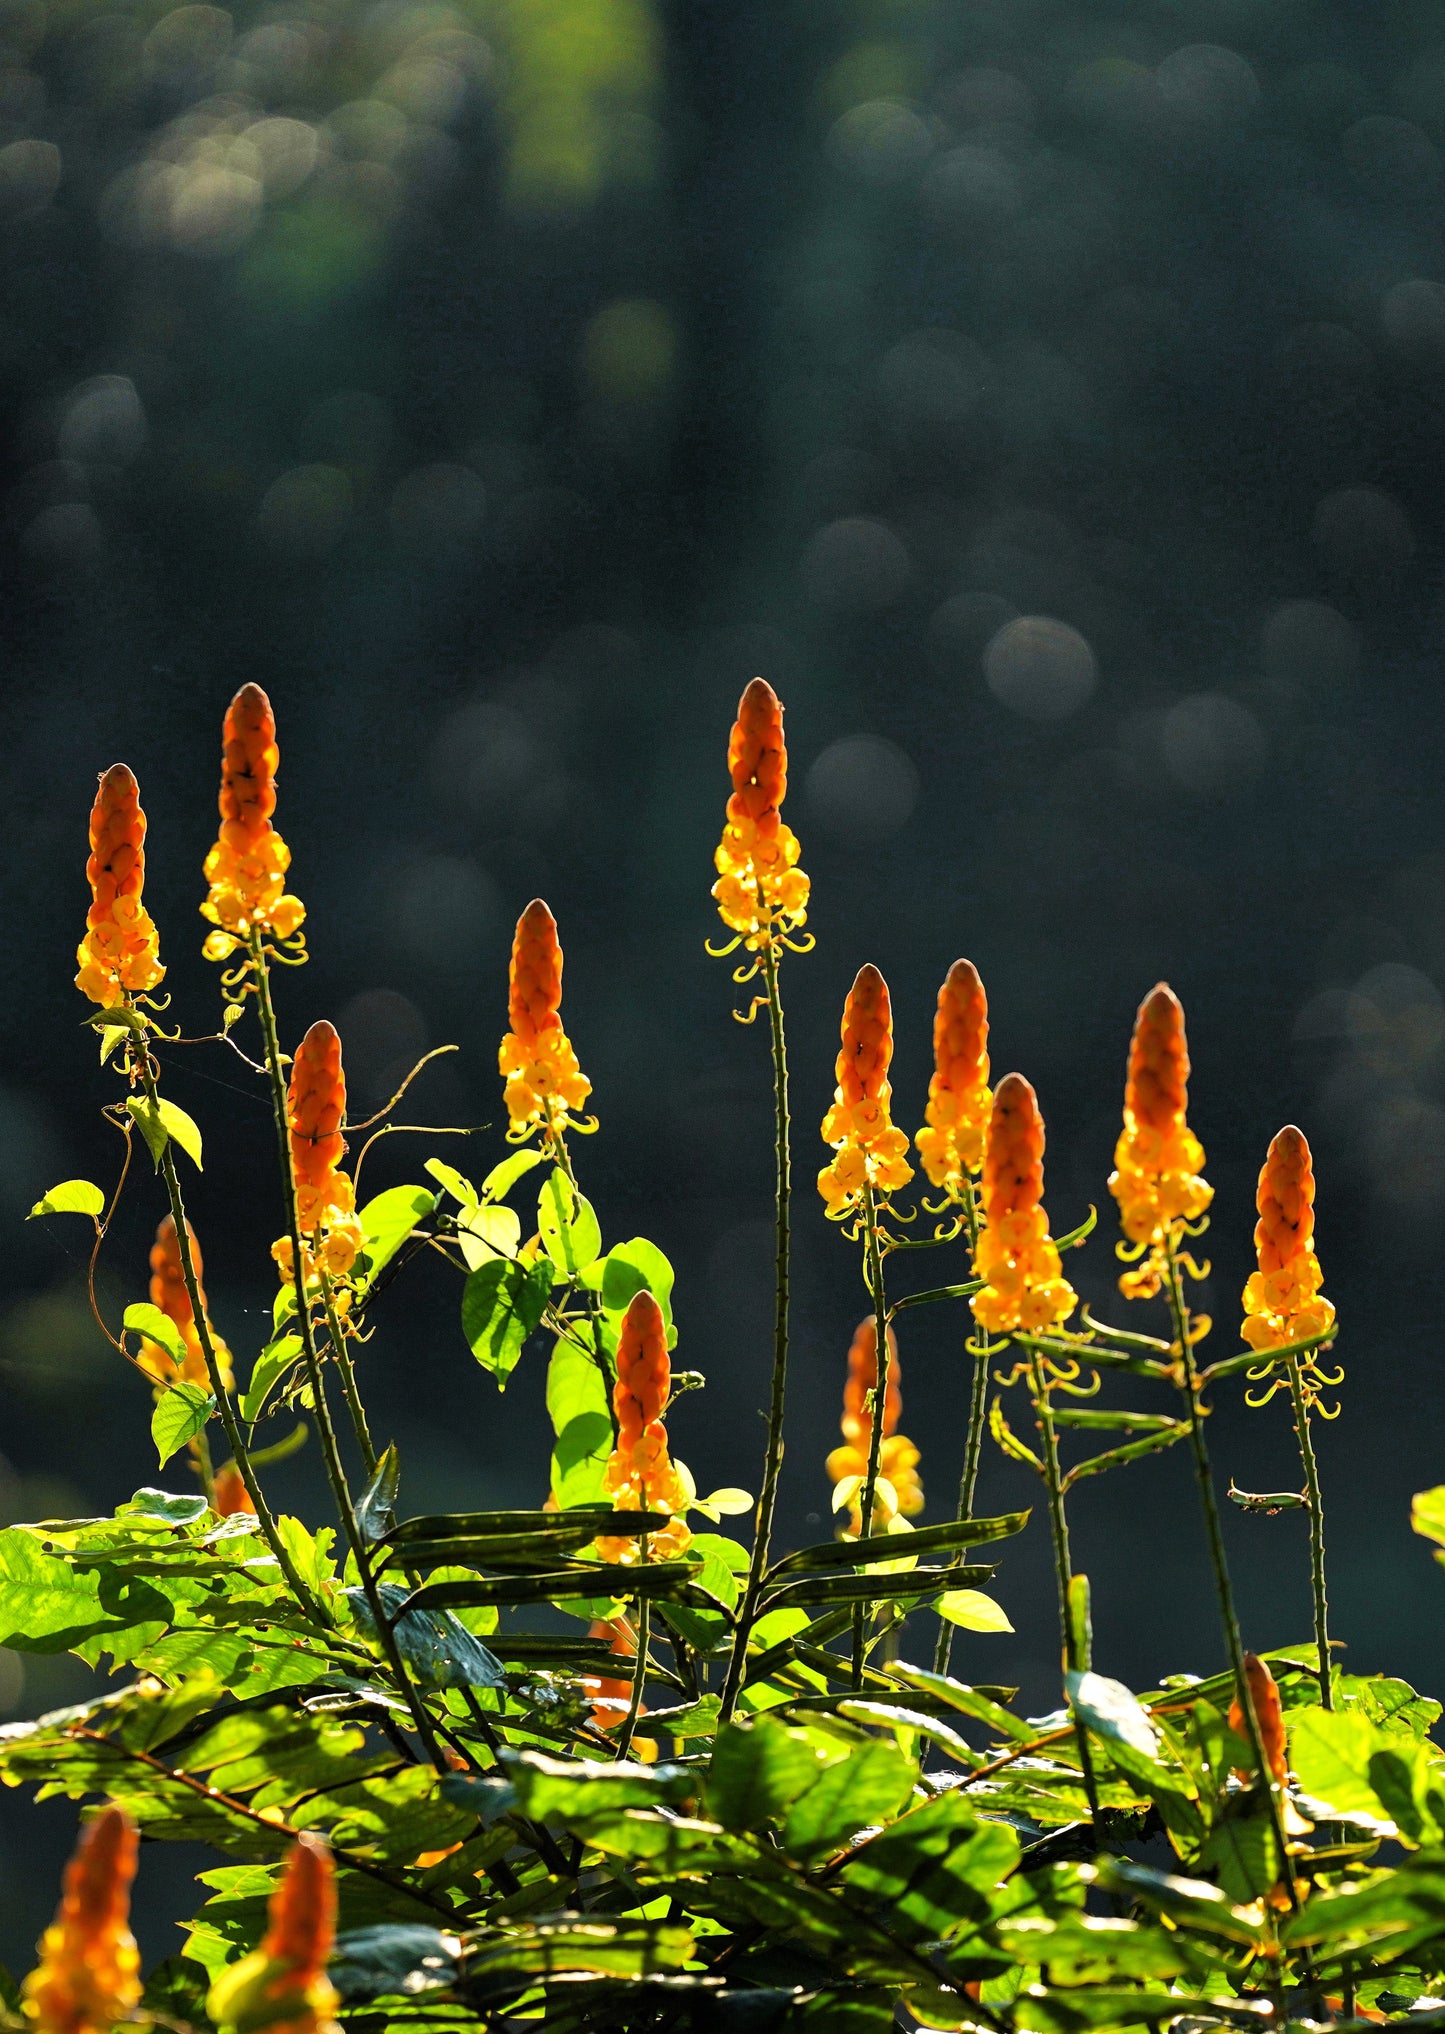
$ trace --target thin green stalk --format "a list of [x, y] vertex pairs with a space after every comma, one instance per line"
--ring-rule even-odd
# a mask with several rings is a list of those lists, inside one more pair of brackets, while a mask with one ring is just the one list
[[629, 1756], [637, 1724], [640, 1716], [650, 1637], [650, 1599], [644, 1597], [639, 1606], [637, 1648], [628, 1713], [618, 1739], [616, 1755], [617, 1762], [625, 1761]]
[[[256, 1513], [259, 1528], [291, 1592], [307, 1616], [327, 1629], [335, 1622], [327, 1608], [306, 1586], [285, 1546], [254, 1471], [216, 1353], [195, 1266], [189, 1228], [172, 1145], [168, 1138], [162, 1149], [159, 1163], [169, 1200], [183, 1276], [217, 1410], [241, 1478]], [[132, 1057], [155, 1118], [159, 1120], [159, 1091], [145, 1038], [132, 1047]]]
[[203, 1429], [190, 1443], [190, 1450], [194, 1467], [209, 1505], [215, 1509], [215, 1479], [213, 1462], [206, 1434]]
[[[592, 1334], [592, 1356], [602, 1380], [614, 1449], [618, 1443], [619, 1423], [614, 1400], [615, 1374], [608, 1362], [602, 1334], [601, 1299], [599, 1292], [588, 1289], [583, 1295]], [[580, 1197], [580, 1190], [562, 1129], [552, 1119], [549, 1106], [547, 1133], [556, 1161], [567, 1179], [575, 1196]]]
[[791, 1165], [787, 1059], [777, 951], [770, 945], [764, 948], [761, 966], [766, 993], [774, 1084], [775, 1126], [775, 1276], [774, 1353], [764, 1472], [749, 1566], [721, 1700], [720, 1713], [723, 1721], [733, 1714], [741, 1687], [746, 1652], [766, 1576], [783, 1456], [785, 1398], [789, 1350]]
[[250, 945], [267, 1066], [270, 1075], [288, 1234], [290, 1238], [297, 1299], [296, 1314], [316, 1422], [335, 1505], [354, 1558], [379, 1641], [399, 1691], [406, 1700], [419, 1735], [437, 1772], [446, 1772], [447, 1764], [421, 1697], [405, 1667], [396, 1636], [386, 1614], [355, 1513], [328, 1406], [311, 1313], [305, 1293], [305, 1260], [289, 1134], [286, 1083], [262, 935], [252, 932]]
[[[867, 1281], [874, 1303], [875, 1347], [875, 1379], [870, 1408], [870, 1442], [867, 1468], [860, 1504], [860, 1535], [867, 1536], [873, 1532], [874, 1510], [881, 1458], [889, 1360], [887, 1329], [888, 1315], [876, 1202], [871, 1182], [865, 1182], [863, 1193], [863, 1217], [865, 1240]], [[868, 1608], [860, 1602], [855, 1609], [853, 1636], [853, 1686], [860, 1690], [863, 1684], [864, 1654]]]
[[368, 1479], [374, 1477], [379, 1459], [372, 1440], [365, 1410], [356, 1381], [354, 1368], [336, 1309], [334, 1292], [329, 1278], [323, 1270], [321, 1274], [321, 1288], [333, 1354], [356, 1439], [365, 1467]]
[[[974, 1364], [965, 1453], [955, 1519], [960, 1523], [973, 1517], [985, 1424], [989, 1361], [986, 1335], [982, 1344], [975, 1342], [973, 1346]], [[948, 1620], [940, 1618], [934, 1658], [934, 1672], [946, 1675], [950, 1672], [951, 1651], [955, 1627]]]
[[1309, 1404], [1305, 1394], [1298, 1355], [1287, 1359], [1290, 1388], [1308, 1502], [1311, 1576], [1315, 1633], [1322, 1707], [1332, 1709], [1333, 1700], [1326, 1583], [1323, 1502], [1315, 1454], [1310, 1431]]
[[[1074, 1659], [1069, 1611], [1069, 1586], [1073, 1575], [1062, 1479], [1048, 1385], [1041, 1358], [1032, 1355], [1029, 1364], [1029, 1383], [1042, 1443], [1058, 1601], [1062, 1650], [1065, 1666], [1070, 1669], [1086, 1665]], [[1074, 1709], [1074, 1726], [1084, 1784], [1093, 1823], [1099, 1825], [1100, 1813], [1096, 1779], [1086, 1725]]]
[[1245, 1666], [1242, 1641], [1209, 1456], [1203, 1429], [1202, 1389], [1190, 1339], [1188, 1307], [1185, 1298], [1175, 1239], [1171, 1236], [1166, 1247], [1166, 1293], [1183, 1371], [1182, 1393], [1188, 1414], [1192, 1450], [1219, 1606], [1239, 1703], [1246, 1725], [1256, 1771], [1265, 1789], [1283, 1876], [1292, 1907], [1299, 1906], [1288, 1856], [1278, 1785], [1265, 1757], [1262, 1737]]

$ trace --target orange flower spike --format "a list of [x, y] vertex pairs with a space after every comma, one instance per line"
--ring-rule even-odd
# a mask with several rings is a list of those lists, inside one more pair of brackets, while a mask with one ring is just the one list
[[837, 1156], [818, 1174], [818, 1187], [830, 1214], [845, 1215], [858, 1206], [867, 1185], [882, 1199], [914, 1176], [905, 1158], [909, 1140], [891, 1122], [891, 1087], [887, 1077], [893, 1051], [891, 1003], [886, 983], [876, 966], [865, 964], [859, 971], [846, 999], [841, 1029], [842, 1048], [837, 1058], [835, 1099], [820, 1128], [824, 1141], [834, 1147]]
[[[858, 1494], [866, 1477], [872, 1434], [872, 1396], [877, 1384], [877, 1325], [871, 1315], [859, 1323], [850, 1347], [841, 1428], [846, 1441], [828, 1455], [826, 1467], [835, 1488], [851, 1478], [855, 1486], [843, 1502], [851, 1502], [851, 1526], [856, 1534], [861, 1506]], [[888, 1358], [879, 1471], [881, 1487], [875, 1501], [875, 1527], [885, 1530], [895, 1513], [913, 1516], [924, 1508], [924, 1492], [916, 1472], [920, 1451], [906, 1436], [896, 1433], [901, 1413], [901, 1375], [896, 1338], [892, 1329], [887, 1330]]]
[[[292, 1067], [287, 1106], [290, 1147], [297, 1194], [298, 1223], [303, 1239], [330, 1276], [341, 1277], [353, 1268], [364, 1237], [356, 1216], [353, 1182], [340, 1167], [347, 1148], [342, 1133], [346, 1107], [346, 1089], [340, 1037], [328, 1019], [312, 1024], [297, 1049]], [[284, 1238], [272, 1248], [285, 1278], [292, 1279], [290, 1238]]]
[[1046, 1330], [1063, 1322], [1077, 1305], [1077, 1294], [1063, 1277], [1058, 1249], [1051, 1237], [1042, 1203], [1045, 1132], [1034, 1089], [1022, 1075], [1009, 1073], [995, 1091], [982, 1177], [983, 1226], [975, 1266], [985, 1284], [970, 1300], [976, 1320], [990, 1333]]
[[[142, 1340], [138, 1361], [159, 1384], [167, 1387], [179, 1378], [208, 1387], [209, 1379], [200, 1336], [186, 1284], [174, 1219], [168, 1214], [158, 1227], [150, 1255], [151, 1274], [149, 1292], [151, 1303], [176, 1326], [186, 1347], [186, 1359], [180, 1370], [153, 1344]], [[230, 1352], [207, 1319], [212, 1346], [227, 1384], [231, 1381]], [[193, 1268], [204, 1311], [203, 1261], [193, 1227], [187, 1226]]]
[[[604, 1731], [615, 1729], [625, 1720], [629, 1710], [633, 1684], [630, 1679], [604, 1675], [583, 1677], [583, 1685], [592, 1704], [592, 1719], [595, 1726]], [[636, 1636], [625, 1618], [592, 1621], [589, 1633], [591, 1639], [608, 1642], [610, 1652], [622, 1659], [635, 1659], [637, 1649]]]
[[215, 1474], [213, 1508], [219, 1516], [232, 1516], [244, 1513], [254, 1515], [255, 1507], [235, 1462], [229, 1462], [222, 1466]]
[[1289, 1124], [1272, 1139], [1259, 1179], [1256, 1200], [1259, 1218], [1254, 1232], [1258, 1269], [1246, 1282], [1242, 1299], [1246, 1316], [1241, 1330], [1246, 1343], [1262, 1353], [1324, 1333], [1335, 1324], [1335, 1307], [1322, 1293], [1323, 1274], [1313, 1246], [1315, 1185], [1310, 1148], [1303, 1131]]
[[987, 999], [975, 964], [962, 958], [953, 964], [939, 992], [933, 1033], [935, 1070], [930, 1083], [925, 1126], [913, 1140], [932, 1184], [957, 1198], [965, 1178], [981, 1168], [992, 1100], [989, 1078]]
[[[603, 1490], [618, 1510], [670, 1514], [671, 1524], [647, 1535], [649, 1556], [664, 1559], [682, 1553], [692, 1538], [684, 1516], [695, 1494], [689, 1475], [671, 1459], [664, 1417], [671, 1386], [666, 1322], [656, 1298], [645, 1289], [634, 1296], [623, 1319], [618, 1342], [613, 1403], [618, 1425], [617, 1439], [604, 1473]], [[597, 1541], [603, 1559], [627, 1562], [638, 1560], [641, 1550], [635, 1537], [608, 1536]]]
[[540, 1126], [547, 1142], [571, 1122], [571, 1112], [584, 1106], [591, 1091], [561, 1021], [563, 957], [553, 914], [544, 900], [534, 899], [519, 918], [514, 937], [509, 975], [509, 1029], [499, 1049], [499, 1068], [505, 1080], [505, 1099], [510, 1118], [509, 1138], [522, 1141]]
[[141, 1997], [140, 1958], [129, 1924], [130, 1890], [137, 1864], [138, 1832], [122, 1809], [111, 1805], [87, 1825], [65, 1870], [62, 1897], [56, 1917], [39, 1944], [40, 1963], [23, 1985], [24, 2012], [41, 2034], [105, 2034], [133, 2012]]
[[811, 883], [797, 865], [800, 851], [797, 839], [780, 817], [787, 781], [787, 756], [781, 703], [767, 681], [754, 677], [742, 695], [729, 744], [728, 764], [733, 786], [722, 837], [714, 859], [720, 876], [712, 891], [724, 923], [754, 952], [761, 952], [804, 924]]
[[143, 903], [146, 821], [135, 776], [125, 764], [115, 764], [101, 776], [90, 819], [87, 875], [92, 894], [85, 934], [77, 950], [76, 988], [102, 1008], [114, 1008], [128, 995], [145, 993], [159, 985], [166, 972], [159, 960], [159, 934]]
[[1167, 984], [1160, 982], [1139, 1007], [1133, 1036], [1126, 1084], [1122, 1131], [1115, 1150], [1115, 1169], [1108, 1184], [1119, 1205], [1125, 1237], [1146, 1252], [1140, 1267], [1120, 1278], [1121, 1290], [1129, 1297], [1147, 1297], [1158, 1291], [1163, 1280], [1163, 1252], [1176, 1223], [1196, 1221], [1209, 1207], [1214, 1191], [1200, 1174], [1206, 1155], [1187, 1124], [1187, 1086], [1190, 1070], [1182, 1005]]
[[[1282, 1787], [1288, 1783], [1288, 1768], [1286, 1734], [1278, 1688], [1267, 1664], [1251, 1652], [1244, 1655], [1245, 1672], [1265, 1759], [1274, 1780]], [[1248, 1725], [1237, 1692], [1227, 1718], [1229, 1729], [1244, 1737], [1248, 1738]]]
[[274, 715], [265, 691], [250, 683], [237, 691], [224, 717], [219, 836], [204, 865], [210, 891], [200, 910], [219, 929], [207, 936], [203, 949], [208, 959], [225, 960], [255, 932], [285, 940], [295, 935], [305, 918], [305, 905], [284, 890], [291, 852], [271, 821], [276, 805], [275, 777], [279, 762]]
[[335, 2019], [338, 1998], [325, 1973], [335, 1938], [336, 1898], [332, 1857], [323, 1842], [308, 1833], [292, 1848], [269, 1904], [269, 1926], [256, 1952], [223, 1970], [211, 1987], [207, 2010], [218, 2026], [238, 2034], [340, 2034]]

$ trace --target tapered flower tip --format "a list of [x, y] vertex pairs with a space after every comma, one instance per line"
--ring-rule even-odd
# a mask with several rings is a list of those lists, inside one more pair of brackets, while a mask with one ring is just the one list
[[138, 802], [139, 796], [138, 782], [133, 772], [126, 763], [116, 763], [100, 774], [98, 801], [109, 808]]
[[961, 957], [952, 964], [945, 979], [944, 987], [949, 996], [959, 1002], [966, 1002], [983, 993], [983, 983], [974, 962]]
[[236, 690], [227, 713], [252, 724], [257, 724], [264, 720], [275, 721], [268, 693], [260, 686], [251, 681]]
[[325, 1844], [313, 1835], [303, 1834], [288, 1856], [284, 1872], [271, 1898], [269, 1909], [270, 1926], [261, 1948], [271, 1958], [293, 1964], [301, 1970], [323, 1971], [332, 1946], [336, 1919], [336, 1896], [331, 1855]]
[[1289, 1167], [1297, 1172], [1312, 1168], [1312, 1157], [1307, 1137], [1297, 1126], [1290, 1124], [1281, 1128], [1272, 1139], [1268, 1151], [1268, 1162], [1271, 1167]]
[[1020, 1073], [1010, 1072], [998, 1083], [994, 1098], [994, 1118], [996, 1123], [1004, 1119], [1021, 1120], [1040, 1117], [1036, 1092], [1029, 1081]]
[[341, 1040], [334, 1024], [329, 1019], [319, 1019], [310, 1026], [303, 1039], [298, 1054], [314, 1059], [334, 1056], [339, 1059], [341, 1051]]
[[661, 1336], [665, 1342], [665, 1322], [659, 1302], [649, 1290], [643, 1289], [636, 1294], [629, 1304], [622, 1325], [622, 1335], [631, 1346], [643, 1345]]
[[137, 1828], [122, 1809], [112, 1804], [84, 1829], [67, 1874], [66, 1892], [73, 1905], [74, 1918], [84, 1930], [97, 1930], [105, 1924], [124, 1921], [127, 1912], [129, 1889], [136, 1871], [138, 1844]]
[[1183, 1031], [1184, 1013], [1180, 999], [1167, 982], [1159, 981], [1139, 1006], [1137, 1021], [1141, 1027], [1159, 1030], [1177, 1029]]
[[866, 963], [857, 971], [848, 999], [862, 1009], [881, 1005], [886, 1009], [889, 1003], [889, 994], [886, 982], [878, 968], [873, 963]]
[[771, 685], [759, 675], [751, 680], [740, 697], [737, 718], [746, 725], [764, 724], [781, 715], [781, 703]]
[[517, 937], [546, 938], [556, 939], [557, 929], [555, 917], [546, 901], [536, 897], [525, 908], [517, 921]]

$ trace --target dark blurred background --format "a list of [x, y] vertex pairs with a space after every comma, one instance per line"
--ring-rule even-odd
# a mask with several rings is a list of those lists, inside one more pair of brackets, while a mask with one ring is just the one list
[[[1100, 1234], [1069, 1276], [1118, 1316], [1107, 1178], [1134, 1006], [1162, 973], [1188, 1005], [1195, 1120], [1217, 1189], [1207, 1304], [1233, 1348], [1258, 1163], [1273, 1129], [1296, 1118], [1317, 1150], [1321, 1258], [1343, 1322], [1344, 1418], [1320, 1436], [1331, 1511], [1334, 1615], [1351, 1664], [1441, 1685], [1441, 1579], [1406, 1525], [1411, 1492], [1442, 1478], [1439, 1263], [1445, 1180], [1440, 468], [1445, 449], [1445, 44], [1434, 0], [750, 0], [0, 0], [4, 912], [0, 1503], [11, 1520], [108, 1508], [155, 1475], [146, 1394], [89, 1323], [83, 1223], [21, 1219], [56, 1179], [113, 1176], [118, 1150], [96, 1111], [112, 1093], [72, 986], [95, 772], [121, 756], [138, 770], [151, 824], [148, 892], [185, 1029], [212, 1028], [219, 983], [198, 954], [223, 705], [245, 679], [268, 687], [282, 728], [281, 812], [314, 959], [278, 985], [286, 1028], [337, 1019], [358, 1104], [376, 1106], [420, 1049], [459, 1042], [408, 1098], [407, 1121], [491, 1126], [469, 1142], [394, 1138], [367, 1163], [372, 1187], [414, 1176], [432, 1148], [473, 1171], [501, 1152], [496, 1064], [511, 920], [536, 891], [556, 908], [567, 953], [567, 1017], [603, 1127], [577, 1154], [609, 1239], [650, 1233], [678, 1265], [679, 1360], [709, 1375], [673, 1423], [700, 1485], [758, 1482], [768, 1368], [769, 1114], [765, 1037], [733, 1024], [727, 967], [703, 954], [733, 703], [756, 671], [784, 695], [817, 954], [787, 965], [799, 1176], [795, 1363], [782, 1535], [824, 1533], [845, 1350], [863, 1302], [856, 1257], [811, 1194], [843, 992], [865, 957], [893, 984], [898, 1120], [921, 1122], [937, 981], [966, 952], [989, 986], [996, 1068], [1027, 1071], [1046, 1109], [1054, 1227], [1102, 1202]], [[501, 1402], [459, 1337], [455, 1283], [437, 1263], [389, 1298], [364, 1362], [377, 1427], [400, 1442], [410, 1509], [540, 1500], [547, 1471], [539, 1349]], [[1174, 1455], [1079, 1490], [1075, 1555], [1096, 1579], [1097, 1664], [1137, 1686], [1222, 1664], [1186, 1463]], [[193, 1196], [214, 1309], [245, 1370], [265, 1336], [275, 1204], [266, 1102], [238, 1059], [209, 1046], [167, 1061], [167, 1087], [204, 1125], [210, 1163]], [[996, 1585], [1018, 1635], [957, 1641], [957, 1668], [1051, 1707], [1058, 1663], [1045, 1535], [1010, 1545]], [[903, 1425], [921, 1440], [930, 1518], [947, 1514], [960, 1467], [963, 1317], [906, 1316]], [[74, 1812], [8, 1798], [0, 1822], [0, 1954], [21, 1969], [52, 1904]], [[1299, 1515], [1228, 1521], [1248, 1639], [1260, 1646], [1310, 1629]], [[1284, 1408], [1248, 1413], [1231, 1385], [1210, 1426], [1222, 1475], [1268, 1490], [1298, 1477]], [[108, 1309], [142, 1296], [159, 1189], [139, 1171], [103, 1267]], [[167, 1951], [204, 1856], [145, 1855], [139, 1921], [149, 1957]], [[24, 1718], [86, 1690], [77, 1662], [0, 1656], [3, 1713]], [[274, 1472], [281, 1502], [325, 1515], [315, 1451]], [[989, 1459], [986, 1502], [1031, 1502], [1026, 1474]], [[896, 1260], [896, 1286], [958, 1273], [940, 1257]]]

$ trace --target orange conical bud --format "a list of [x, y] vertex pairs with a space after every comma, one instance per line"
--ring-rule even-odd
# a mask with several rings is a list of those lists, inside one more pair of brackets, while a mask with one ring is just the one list
[[120, 1807], [105, 1808], [85, 1829], [65, 1870], [62, 1900], [54, 1921], [39, 1944], [40, 1962], [23, 1986], [25, 2013], [41, 2034], [105, 2034], [133, 2011], [141, 1995], [139, 1952], [128, 1925], [130, 1890], [136, 1869], [138, 1838], [135, 1826]]
[[509, 1029], [499, 1049], [499, 1067], [506, 1081], [505, 1094], [512, 1140], [522, 1140], [540, 1126], [545, 1141], [552, 1144], [570, 1122], [570, 1112], [584, 1106], [592, 1088], [583, 1074], [561, 1021], [563, 957], [553, 913], [542, 898], [528, 904], [516, 926], [509, 975]]
[[279, 759], [274, 716], [266, 693], [256, 684], [246, 684], [233, 697], [224, 719], [219, 836], [204, 865], [210, 888], [201, 913], [219, 929], [208, 936], [203, 949], [209, 959], [225, 959], [255, 931], [285, 940], [298, 932], [306, 911], [299, 898], [283, 893], [291, 853], [271, 822], [276, 805], [275, 776]]
[[1022, 1075], [1010, 1073], [995, 1091], [982, 1177], [984, 1223], [975, 1266], [985, 1283], [970, 1301], [977, 1321], [989, 1332], [1036, 1331], [1059, 1325], [1073, 1310], [1078, 1296], [1063, 1278], [1058, 1250], [1051, 1238], [1042, 1202], [1045, 1132], [1034, 1089]]
[[[329, 1276], [342, 1276], [352, 1268], [364, 1238], [355, 1214], [354, 1187], [340, 1165], [347, 1148], [342, 1132], [346, 1108], [346, 1088], [340, 1038], [333, 1024], [323, 1018], [312, 1025], [296, 1050], [288, 1092], [288, 1131], [301, 1235]], [[290, 1238], [272, 1247], [285, 1278], [292, 1277]]]
[[289, 1853], [283, 1873], [269, 1902], [269, 1926], [256, 1952], [224, 1969], [212, 1986], [207, 2005], [211, 2018], [230, 2034], [338, 2034], [334, 2017], [338, 1998], [325, 1973], [335, 1937], [336, 1899], [331, 1854], [322, 1841], [304, 1834]]
[[1163, 1252], [1175, 1224], [1196, 1220], [1208, 1208], [1214, 1191], [1200, 1175], [1205, 1153], [1187, 1125], [1187, 1086], [1190, 1069], [1182, 1006], [1169, 985], [1160, 982], [1139, 1007], [1131, 1047], [1121, 1131], [1109, 1186], [1119, 1205], [1122, 1226], [1129, 1241], [1145, 1249], [1139, 1269], [1124, 1274], [1119, 1284], [1128, 1297], [1146, 1297], [1158, 1291], [1163, 1277]]
[[[623, 1319], [618, 1342], [613, 1402], [617, 1423], [617, 1439], [604, 1474], [603, 1490], [617, 1509], [671, 1514], [673, 1523], [649, 1535], [649, 1553], [655, 1557], [679, 1554], [692, 1538], [683, 1518], [695, 1494], [689, 1475], [671, 1458], [664, 1418], [670, 1387], [670, 1365], [665, 1317], [654, 1295], [645, 1289], [635, 1294]], [[640, 1553], [636, 1540], [609, 1536], [597, 1542], [605, 1560], [634, 1560]]]
[[235, 1462], [227, 1462], [215, 1474], [213, 1508], [219, 1516], [231, 1516], [245, 1513], [254, 1515], [256, 1508]]
[[[174, 1218], [168, 1213], [159, 1225], [150, 1254], [151, 1277], [149, 1290], [150, 1302], [176, 1326], [186, 1347], [186, 1359], [178, 1375], [185, 1380], [208, 1388], [209, 1378], [200, 1336], [185, 1278]], [[138, 1360], [159, 1385], [166, 1388], [177, 1380], [176, 1365], [151, 1342], [142, 1341]], [[206, 1298], [201, 1283], [203, 1268], [201, 1252], [193, 1227], [186, 1223], [192, 1264], [204, 1311]], [[224, 1380], [229, 1384], [231, 1377], [230, 1352], [207, 1319], [211, 1342]]]
[[729, 745], [728, 764], [733, 786], [722, 838], [714, 859], [720, 876], [712, 891], [725, 924], [758, 952], [805, 923], [810, 884], [797, 865], [800, 845], [779, 814], [788, 782], [782, 706], [772, 688], [761, 677], [753, 679], [742, 694]]
[[858, 1204], [866, 1185], [882, 1198], [913, 1177], [905, 1158], [909, 1140], [891, 1121], [891, 1086], [887, 1078], [893, 1052], [893, 1030], [890, 997], [885, 980], [875, 966], [866, 963], [859, 971], [845, 1001], [841, 1030], [842, 1047], [835, 1065], [837, 1084], [834, 1101], [823, 1121], [821, 1135], [838, 1154], [818, 1175], [818, 1185], [830, 1214], [845, 1214]]
[[1246, 1318], [1242, 1330], [1244, 1340], [1262, 1353], [1323, 1333], [1333, 1325], [1336, 1309], [1321, 1293], [1322, 1273], [1313, 1245], [1315, 1184], [1310, 1147], [1303, 1132], [1289, 1124], [1273, 1138], [1259, 1178], [1256, 1202], [1259, 1218], [1255, 1231], [1258, 1270], [1248, 1279], [1243, 1296]]
[[[1244, 1655], [1245, 1673], [1266, 1762], [1273, 1779], [1282, 1787], [1288, 1779], [1287, 1740], [1278, 1688], [1267, 1664], [1251, 1652]], [[1230, 1729], [1247, 1738], [1249, 1729], [1237, 1692], [1227, 1718]]]
[[929, 1088], [926, 1124], [914, 1140], [931, 1183], [957, 1195], [966, 1176], [978, 1171], [982, 1163], [992, 1098], [988, 1083], [989, 1072], [987, 999], [975, 964], [962, 958], [954, 963], [938, 994], [933, 1036], [935, 1069]]
[[[855, 1534], [859, 1529], [861, 1490], [866, 1477], [873, 1429], [872, 1401], [878, 1376], [876, 1322], [870, 1315], [859, 1323], [850, 1348], [841, 1427], [846, 1443], [829, 1454], [826, 1467], [835, 1487], [852, 1478], [847, 1500], [851, 1506], [851, 1524]], [[901, 1373], [896, 1337], [891, 1327], [887, 1331], [888, 1360], [879, 1466], [881, 1485], [875, 1503], [874, 1530], [884, 1530], [898, 1512], [911, 1516], [923, 1509], [924, 1495], [917, 1473], [919, 1450], [907, 1437], [896, 1432], [901, 1414]]]
[[158, 931], [143, 905], [146, 822], [135, 777], [125, 764], [116, 764], [102, 774], [90, 821], [90, 854], [86, 871], [92, 894], [84, 937], [77, 951], [76, 987], [101, 1008], [113, 1008], [128, 994], [142, 994], [157, 986], [166, 973], [159, 961]]

